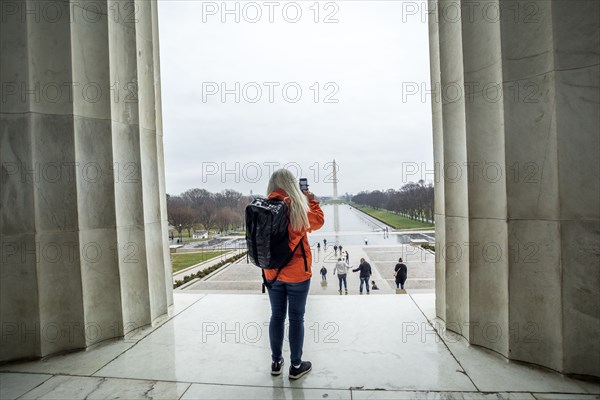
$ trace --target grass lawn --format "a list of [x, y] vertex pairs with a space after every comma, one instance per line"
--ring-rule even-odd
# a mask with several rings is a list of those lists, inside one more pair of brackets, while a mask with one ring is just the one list
[[386, 210], [375, 209], [368, 207], [353, 205], [357, 208], [372, 216], [397, 229], [408, 229], [425, 228], [429, 228], [435, 226], [432, 224], [426, 223], [409, 219], [397, 214], [391, 212]]
[[210, 251], [195, 253], [182, 253], [178, 254], [176, 253], [171, 255], [173, 272], [174, 273], [191, 266], [211, 259], [220, 256], [220, 255], [228, 252], [229, 250], [225, 251]]

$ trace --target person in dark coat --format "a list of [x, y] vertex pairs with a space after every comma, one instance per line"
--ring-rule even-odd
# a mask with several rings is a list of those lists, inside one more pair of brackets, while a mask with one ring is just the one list
[[407, 280], [407, 267], [403, 262], [402, 258], [399, 258], [399, 262], [396, 265], [394, 271], [395, 269], [395, 280], [397, 288], [399, 288], [404, 289], [404, 285], [406, 280]]
[[354, 272], [360, 271], [360, 294], [364, 293], [363, 292], [363, 283], [366, 287], [367, 294], [371, 294], [370, 293], [369, 279], [372, 274], [371, 265], [367, 262], [366, 262], [364, 258], [361, 258], [361, 264], [355, 269], [353, 269], [353, 273]]
[[323, 266], [320, 271], [321, 276], [323, 281], [326, 281], [327, 279], [326, 274], [327, 276], [327, 269]]

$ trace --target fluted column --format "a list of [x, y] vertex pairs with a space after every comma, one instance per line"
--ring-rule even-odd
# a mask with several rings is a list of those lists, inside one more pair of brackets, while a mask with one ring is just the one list
[[[480, 2], [434, 0], [429, 3], [440, 11], [439, 22], [430, 18], [430, 24], [439, 26], [439, 42], [435, 35], [436, 27], [430, 26], [431, 53], [439, 45], [442, 94], [448, 85], [464, 88], [464, 102], [443, 99], [441, 127], [436, 127], [437, 116], [434, 108], [434, 153], [439, 161], [443, 150], [445, 229], [441, 232], [446, 243], [437, 270], [444, 271], [445, 280], [437, 283], [437, 315], [446, 321], [447, 328], [461, 334], [472, 343], [489, 348], [511, 359], [538, 364], [565, 373], [600, 376], [600, 346], [596, 339], [600, 334], [600, 205], [599, 121], [597, 115], [599, 104], [599, 3], [593, 0], [520, 2], [491, 0]], [[463, 183], [450, 182], [449, 174], [458, 162], [463, 168]], [[449, 258], [453, 247], [461, 247], [469, 255], [460, 262]], [[435, 85], [436, 63], [432, 62], [432, 85]], [[453, 9], [462, 12], [459, 24]]]
[[53, 14], [48, 11], [48, 2], [29, 0], [11, 3], [11, 8], [4, 8], [1, 39], [3, 96], [0, 138], [0, 160], [2, 164], [0, 227], [2, 258], [1, 263], [0, 320], [2, 328], [1, 360], [38, 357], [62, 351], [83, 348], [148, 324], [164, 313], [172, 302], [172, 290], [167, 278], [171, 271], [166, 238], [166, 208], [162, 202], [165, 196], [158, 58], [156, 1], [52, 2]]
[[[169, 232], [169, 228], [166, 195], [165, 166], [164, 160], [163, 137], [162, 106], [160, 63], [159, 38], [159, 30], [158, 7], [157, 2], [151, 2], [152, 22], [152, 38], [154, 61], [153, 71], [154, 73], [154, 89], [155, 99], [156, 121], [157, 162], [158, 166], [158, 176], [160, 199], [161, 231], [163, 243], [163, 261], [164, 265], [170, 265], [171, 259], [168, 240]], [[164, 268], [165, 278], [164, 282], [167, 296], [167, 304], [173, 304], [172, 275], [172, 268]]]
[[600, 343], [589, 339], [600, 337], [600, 209], [600, 156], [600, 119], [597, 114], [600, 107], [600, 41], [598, 29], [600, 25], [600, 3], [596, 1], [569, 1], [561, 0], [552, 2], [552, 18], [555, 53], [555, 90], [558, 173], [558, 193], [560, 205], [562, 284], [563, 368], [567, 371], [579, 374], [600, 376]]
[[461, 22], [461, 3], [457, 0], [443, 0], [438, 3], [439, 21], [439, 39], [442, 113], [443, 157], [445, 227], [445, 246], [437, 257], [443, 257], [445, 264], [445, 322], [452, 329], [460, 332], [469, 324], [469, 271], [468, 254], [465, 250], [465, 244], [469, 242], [468, 188], [464, 170], [467, 160], [467, 147], [464, 88], [462, 35]]
[[494, 18], [500, 11], [498, 0], [485, 0], [471, 4], [475, 7], [464, 11], [461, 21], [464, 71], [466, 132], [467, 142], [467, 161], [463, 177], [468, 183], [469, 235], [468, 251], [469, 277], [470, 342], [496, 350], [506, 356], [508, 356], [508, 280], [509, 266], [508, 255], [506, 184], [504, 142], [504, 110], [502, 98], [501, 20]]
[[[439, 250], [445, 248], [445, 213], [443, 169], [444, 162], [443, 151], [443, 125], [442, 116], [440, 62], [439, 33], [439, 23], [429, 23], [429, 35], [430, 73], [433, 96], [431, 100], [432, 112], [432, 125], [434, 153], [434, 179], [435, 185], [434, 208], [434, 216], [436, 232], [436, 245], [437, 251], [435, 257], [436, 312], [441, 319], [446, 319], [445, 267], [444, 258]], [[428, 21], [438, 21], [439, 17], [437, 6], [437, 0], [428, 0]]]
[[[511, 272], [509, 280], [510, 306], [510, 323], [515, 333], [511, 339], [511, 358], [538, 363], [557, 370], [563, 370], [562, 322], [561, 303], [561, 268], [560, 207], [558, 194], [557, 133], [555, 120], [554, 51], [552, 20], [552, 2], [542, 0], [531, 3], [535, 12], [530, 23], [525, 23], [518, 15], [502, 20], [502, 35], [504, 95], [506, 134], [505, 142], [506, 162], [510, 175], [507, 180], [508, 238], [512, 256], [510, 261]], [[506, 11], [519, 9], [519, 2], [507, 2], [502, 4]]]

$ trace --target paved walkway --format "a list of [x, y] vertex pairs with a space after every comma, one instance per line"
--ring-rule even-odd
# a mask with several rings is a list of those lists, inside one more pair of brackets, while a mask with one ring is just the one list
[[[573, 379], [544, 369], [508, 361], [499, 355], [467, 344], [456, 336], [438, 333], [432, 329], [434, 294], [361, 296], [309, 296], [305, 325], [304, 358], [313, 362], [313, 371], [299, 381], [289, 381], [287, 370], [279, 377], [270, 376], [270, 355], [268, 335], [269, 302], [265, 295], [188, 294], [178, 291], [170, 318], [151, 329], [139, 332], [125, 340], [109, 341], [86, 351], [55, 357], [42, 361], [3, 365], [0, 369], [0, 399], [148, 399], [451, 399], [547, 399], [600, 399], [600, 385]], [[286, 342], [284, 346], [285, 362], [289, 366], [289, 350]]]
[[[434, 255], [428, 251], [408, 245], [392, 245], [388, 246], [347, 246], [343, 248], [349, 252], [350, 258], [350, 267], [355, 268], [360, 264], [360, 258], [364, 258], [371, 264], [373, 273], [370, 281], [375, 281], [380, 290], [372, 291], [370, 295], [395, 293], [394, 267], [399, 257], [403, 257], [409, 267], [409, 278], [405, 287], [412, 289], [419, 289], [434, 290]], [[253, 265], [245, 263], [245, 259], [240, 263], [225, 267], [206, 280], [199, 281], [186, 287], [184, 291], [192, 291], [200, 293], [259, 293], [262, 288], [262, 281], [260, 269]], [[313, 275], [311, 285], [311, 294], [339, 295], [339, 282], [337, 276], [332, 274], [338, 257], [334, 253], [333, 246], [328, 246], [327, 250], [313, 248]], [[360, 284], [359, 273], [354, 273], [350, 270], [347, 275], [347, 281], [349, 295], [359, 295], [359, 288]], [[322, 266], [326, 267], [328, 271], [326, 285], [322, 284], [319, 271]]]

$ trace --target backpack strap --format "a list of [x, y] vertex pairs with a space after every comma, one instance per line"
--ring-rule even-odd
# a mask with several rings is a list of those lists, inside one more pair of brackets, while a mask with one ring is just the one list
[[[265, 287], [269, 289], [271, 288], [273, 284], [277, 279], [280, 272], [285, 266], [278, 268], [275, 277], [271, 280], [267, 280], [265, 273], [263, 268], [262, 271], [262, 276], [263, 280], [262, 289], [262, 293], [265, 293]], [[305, 271], [308, 271], [308, 267], [306, 253], [303, 245], [303, 241], [305, 236], [303, 236], [292, 252], [292, 258], [295, 253], [298, 247], [300, 247], [302, 252], [305, 267]]]
[[302, 237], [300, 241], [300, 245], [304, 261], [305, 271], [306, 272], [308, 272], [308, 267], [306, 253], [303, 245], [303, 241], [304, 237]]
[[258, 251], [256, 241], [256, 233], [257, 229], [256, 225], [257, 225], [258, 216], [259, 215], [255, 214], [253, 216], [253, 220], [251, 236], [252, 240], [252, 249], [248, 249], [253, 252], [253, 256], [254, 260], [258, 260]]

